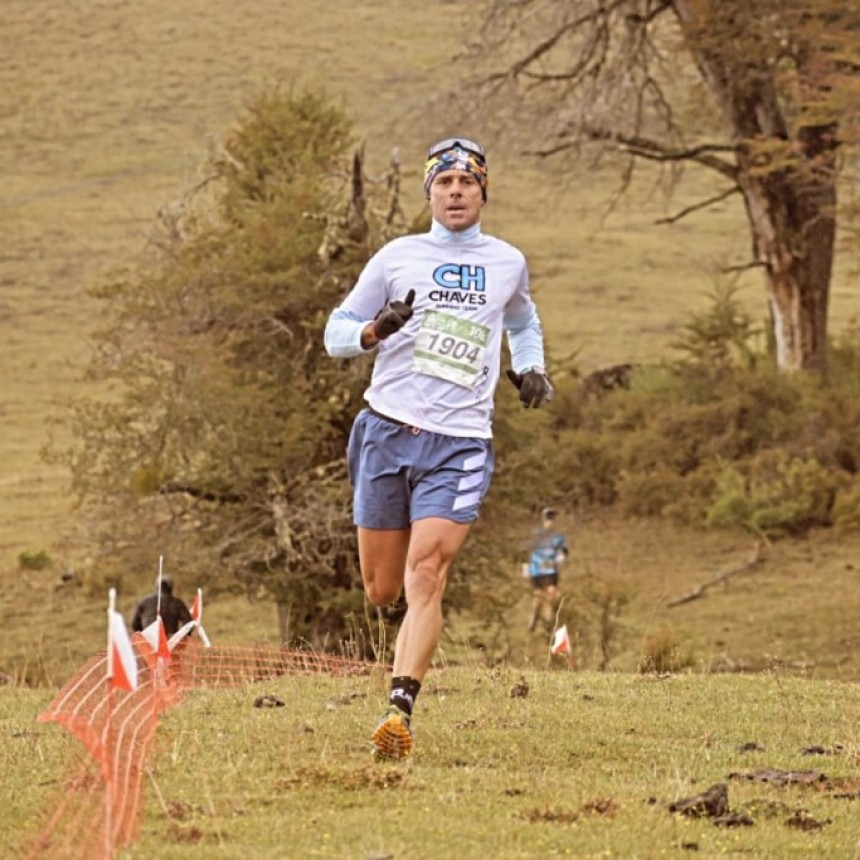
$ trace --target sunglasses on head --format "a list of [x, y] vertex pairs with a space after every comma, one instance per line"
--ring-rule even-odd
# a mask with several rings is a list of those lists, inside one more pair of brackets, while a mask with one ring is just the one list
[[477, 156], [482, 159], [486, 158], [485, 150], [481, 145], [476, 142], [466, 138], [448, 138], [433, 145], [429, 148], [428, 155], [428, 159], [455, 148], [460, 148]]

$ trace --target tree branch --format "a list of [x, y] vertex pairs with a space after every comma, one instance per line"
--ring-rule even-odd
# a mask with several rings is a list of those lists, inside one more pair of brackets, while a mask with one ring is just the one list
[[659, 162], [680, 161], [691, 161], [712, 169], [735, 181], [738, 172], [736, 165], [721, 158], [716, 157], [710, 153], [733, 153], [737, 150], [732, 145], [710, 144], [703, 144], [686, 149], [675, 149], [655, 140], [638, 136], [627, 135], [623, 133], [586, 129], [586, 133], [594, 140], [607, 139], [613, 140], [632, 155]]
[[[539, 44], [527, 54], [517, 61], [508, 69], [502, 72], [495, 73], [487, 77], [486, 82], [515, 78], [526, 70], [529, 66], [552, 50], [565, 35], [575, 32], [585, 25], [606, 15], [608, 10], [598, 9], [562, 26]], [[584, 64], [580, 63], [580, 67]]]
[[646, 27], [656, 19], [662, 13], [672, 8], [672, 4], [671, 0], [662, 0], [656, 6], [645, 15], [641, 15], [637, 13], [628, 14], [626, 18], [626, 23], [631, 26], [642, 27]]
[[188, 495], [206, 501], [230, 504], [239, 503], [245, 501], [245, 495], [234, 493], [215, 493], [193, 485], [177, 482], [168, 482], [159, 487], [158, 492], [163, 495], [174, 494], [179, 494]]
[[727, 274], [743, 272], [755, 268], [765, 268], [769, 265], [763, 261], [753, 261], [745, 264], [727, 267], [723, 268], [722, 271]]
[[[732, 145], [716, 144], [703, 144], [685, 149], [674, 148], [655, 140], [606, 129], [585, 126], [580, 130], [586, 138], [593, 141], [613, 141], [631, 155], [655, 161], [665, 162], [676, 161], [691, 161], [712, 169], [735, 181], [738, 173], [737, 167], [730, 162], [712, 155], [712, 153], [736, 153], [736, 147]], [[528, 151], [524, 154], [542, 157], [549, 157], [577, 145], [576, 141], [567, 141], [549, 148]]]
[[740, 193], [741, 189], [738, 185], [734, 185], [723, 192], [719, 194], [700, 202], [684, 208], [674, 215], [656, 220], [655, 224], [666, 224], [675, 223], [690, 214], [696, 211], [707, 208], [713, 204], [721, 201], [736, 193]]
[[744, 572], [761, 563], [763, 559], [763, 542], [757, 542], [753, 551], [747, 560], [729, 568], [685, 595], [668, 602], [667, 606], [671, 608], [690, 602], [703, 596], [706, 590], [718, 584], [724, 583], [737, 574]]

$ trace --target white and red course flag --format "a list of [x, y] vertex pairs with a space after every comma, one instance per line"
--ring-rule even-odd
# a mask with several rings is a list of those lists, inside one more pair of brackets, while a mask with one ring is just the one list
[[565, 654], [570, 653], [570, 641], [568, 631], [566, 625], [563, 625], [556, 630], [550, 648], [552, 655]]
[[211, 648], [211, 643], [202, 625], [203, 600], [202, 595], [202, 589], [198, 588], [196, 595], [190, 610], [192, 618], [196, 624], [200, 638], [205, 647]]
[[109, 655], [109, 678], [111, 687], [132, 691], [138, 689], [138, 682], [137, 659], [122, 615], [114, 610], [110, 610], [109, 629], [110, 648]]
[[153, 622], [140, 632], [149, 645], [156, 656], [167, 659], [170, 659], [170, 650], [163, 621], [159, 614]]
[[196, 621], [192, 619], [192, 620], [183, 625], [168, 641], [169, 650], [172, 652], [180, 642], [194, 630], [198, 625]]

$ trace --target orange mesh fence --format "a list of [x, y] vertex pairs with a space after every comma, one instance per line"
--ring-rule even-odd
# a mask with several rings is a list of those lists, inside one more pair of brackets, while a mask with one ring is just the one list
[[112, 857], [116, 849], [137, 839], [143, 803], [143, 778], [146, 773], [160, 714], [178, 702], [186, 689], [208, 687], [234, 687], [287, 675], [303, 674], [368, 675], [374, 663], [319, 653], [259, 646], [215, 646], [205, 649], [195, 638], [182, 641], [168, 659], [156, 657], [139, 633], [133, 639], [138, 668], [138, 688], [130, 692], [114, 689], [109, 682], [107, 653], [96, 654], [65, 684], [38, 721], [62, 724], [86, 748], [55, 809], [49, 810], [43, 828], [23, 856], [67, 860]]

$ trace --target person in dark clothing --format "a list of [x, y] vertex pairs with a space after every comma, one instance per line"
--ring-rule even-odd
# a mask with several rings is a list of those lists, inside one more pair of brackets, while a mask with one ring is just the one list
[[132, 630], [136, 632], [141, 631], [154, 622], [160, 612], [164, 625], [168, 639], [174, 634], [185, 624], [192, 620], [191, 614], [186, 604], [179, 598], [173, 596], [173, 583], [170, 577], [165, 576], [161, 578], [160, 605], [158, 592], [143, 598], [136, 607], [131, 624]]

